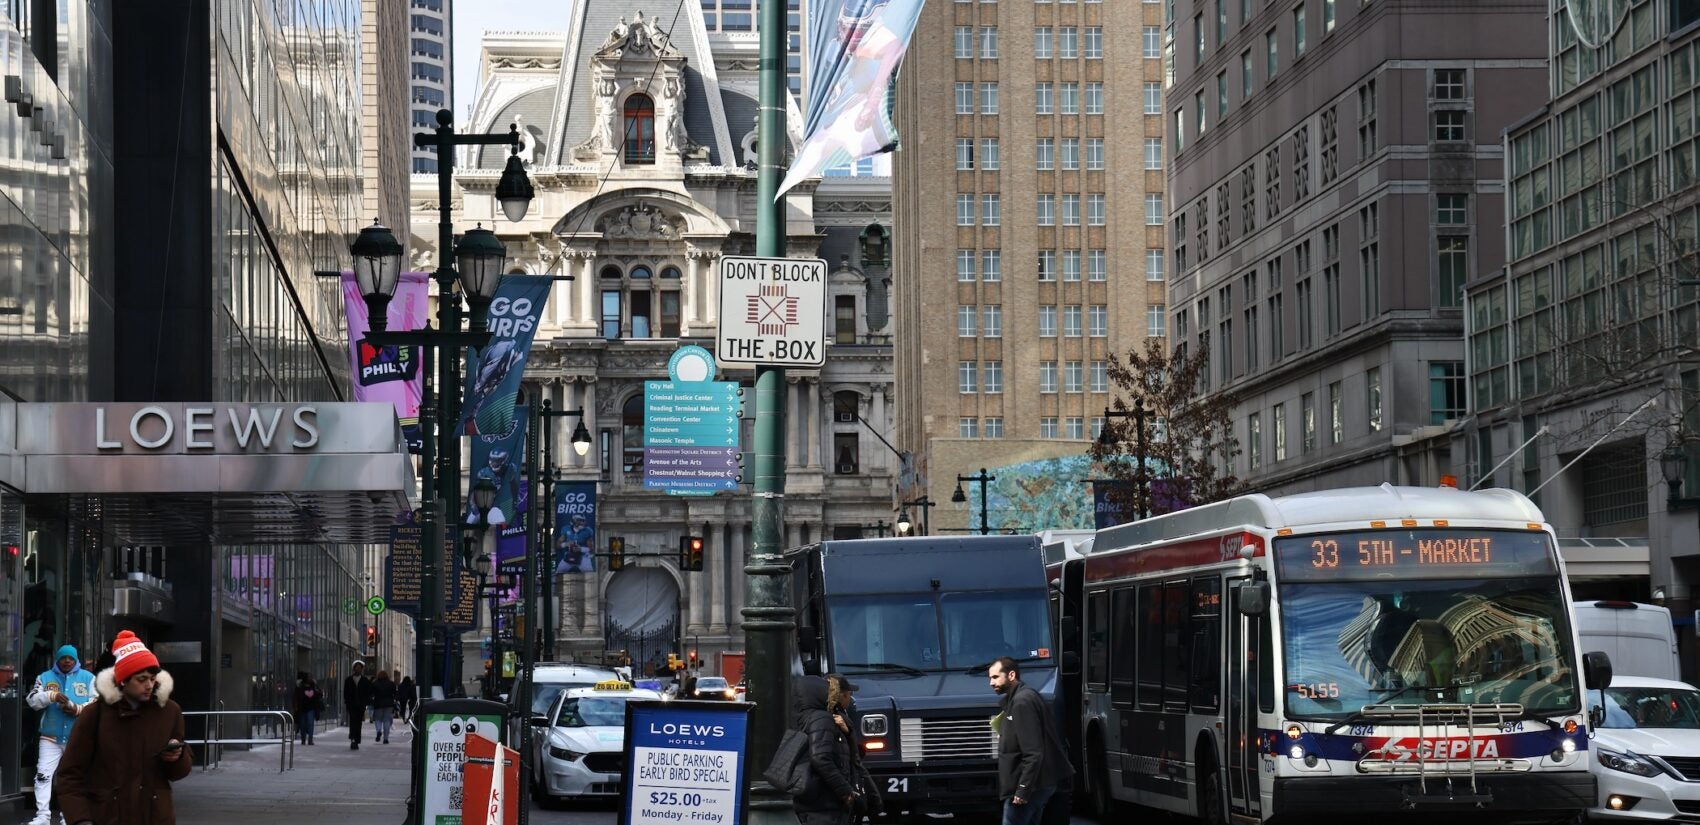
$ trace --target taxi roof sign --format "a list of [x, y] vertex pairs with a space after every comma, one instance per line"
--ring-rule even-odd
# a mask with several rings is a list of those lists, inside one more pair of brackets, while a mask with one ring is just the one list
[[604, 680], [594, 684], [593, 689], [599, 691], [626, 691], [634, 689], [632, 684], [621, 680]]

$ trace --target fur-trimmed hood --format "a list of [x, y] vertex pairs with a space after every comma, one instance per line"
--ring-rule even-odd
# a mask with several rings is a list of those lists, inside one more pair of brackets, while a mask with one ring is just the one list
[[[122, 698], [122, 693], [116, 682], [113, 669], [109, 668], [99, 672], [95, 679], [95, 687], [98, 694], [106, 704], [117, 704]], [[169, 672], [162, 669], [156, 675], [156, 686], [154, 700], [157, 705], [164, 707], [168, 701], [174, 687], [174, 682]], [[84, 706], [84, 709], [94, 704], [91, 702]]]

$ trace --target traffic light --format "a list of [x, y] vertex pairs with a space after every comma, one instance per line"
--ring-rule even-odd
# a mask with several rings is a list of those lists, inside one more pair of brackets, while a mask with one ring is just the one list
[[378, 641], [378, 633], [376, 627], [372, 626], [366, 626], [366, 646], [369, 648], [376, 648]]
[[701, 664], [698, 658], [697, 650], [693, 649], [688, 652], [689, 658], [690, 668], [695, 669], [700, 668]]
[[703, 570], [703, 554], [704, 542], [702, 537], [686, 535], [680, 537], [680, 555], [679, 564], [681, 570], [698, 571]]
[[618, 570], [622, 568], [624, 564], [624, 539], [620, 536], [611, 536], [608, 541], [609, 562], [608, 565], [609, 570]]

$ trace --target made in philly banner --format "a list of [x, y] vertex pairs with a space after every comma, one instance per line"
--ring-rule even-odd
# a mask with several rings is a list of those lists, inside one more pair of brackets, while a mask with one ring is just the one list
[[502, 277], [488, 311], [488, 329], [492, 336], [490, 343], [484, 348], [469, 348], [466, 363], [466, 384], [458, 435], [510, 434], [515, 426], [517, 395], [532, 341], [553, 283], [552, 277], [508, 275]]
[[897, 136], [886, 101], [893, 76], [905, 52], [923, 5], [922, 0], [826, 0], [810, 6], [811, 60], [810, 94], [805, 113], [804, 141], [777, 192], [776, 199], [802, 180], [822, 174], [826, 169], [896, 149]]
[[[352, 272], [344, 272], [341, 278], [349, 336], [349, 346], [353, 369], [353, 399], [360, 402], [393, 402], [410, 453], [420, 453], [423, 445], [419, 424], [422, 379], [419, 347], [376, 346], [365, 339], [370, 329], [367, 306]], [[425, 272], [401, 273], [396, 291], [387, 308], [388, 329], [395, 331], [419, 330], [424, 326], [427, 312], [429, 277]]]

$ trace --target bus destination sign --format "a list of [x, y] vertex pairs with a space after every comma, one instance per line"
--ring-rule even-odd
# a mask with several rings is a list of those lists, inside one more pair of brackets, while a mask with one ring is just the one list
[[1396, 529], [1286, 537], [1275, 541], [1275, 554], [1280, 576], [1286, 580], [1327, 580], [1388, 577], [1439, 578], [1461, 575], [1544, 575], [1557, 573], [1547, 535], [1538, 531], [1430, 529]]

